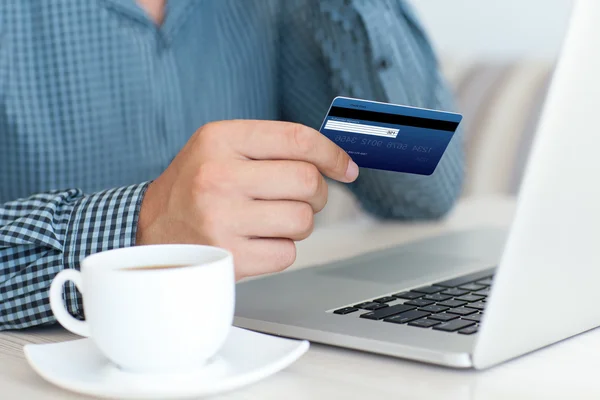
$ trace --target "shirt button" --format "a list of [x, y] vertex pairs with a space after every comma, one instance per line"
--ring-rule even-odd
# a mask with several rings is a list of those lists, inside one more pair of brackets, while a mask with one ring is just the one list
[[386, 70], [389, 68], [390, 64], [390, 63], [386, 58], [382, 58], [378, 60], [377, 59], [376, 66], [378, 70]]

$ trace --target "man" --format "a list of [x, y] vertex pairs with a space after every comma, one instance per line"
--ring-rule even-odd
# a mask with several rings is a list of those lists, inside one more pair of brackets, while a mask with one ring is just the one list
[[[316, 131], [333, 97], [343, 95], [432, 108], [451, 109], [451, 101], [424, 33], [408, 6], [400, 0], [197, 0], [68, 0], [57, 2], [23, 0], [0, 3], [0, 329], [15, 329], [56, 322], [48, 305], [48, 288], [53, 277], [64, 268], [78, 268], [81, 259], [92, 253], [118, 247], [156, 243], [201, 243], [226, 247], [235, 254], [237, 278], [282, 270], [295, 261], [295, 241], [305, 239], [312, 231], [313, 215], [325, 207], [328, 186], [323, 176], [347, 183], [367, 211], [384, 218], [437, 218], [447, 213], [459, 193], [462, 179], [462, 154], [459, 134], [452, 142], [433, 176], [425, 177], [370, 170], [360, 171], [344, 152]], [[66, 291], [69, 312], [83, 316], [80, 298], [71, 286]]]

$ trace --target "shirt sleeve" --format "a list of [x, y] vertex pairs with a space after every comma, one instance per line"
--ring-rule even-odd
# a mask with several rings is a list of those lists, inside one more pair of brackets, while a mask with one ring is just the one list
[[[0, 204], [0, 330], [17, 329], [56, 322], [49, 304], [48, 292], [52, 280], [57, 273], [66, 268], [78, 269], [80, 261], [89, 254], [110, 249], [135, 245], [137, 221], [142, 200], [148, 183], [136, 185], [108, 190], [93, 194], [87, 195], [76, 189], [37, 194], [27, 198]], [[68, 311], [76, 317], [83, 318], [83, 310], [80, 296], [72, 284], [66, 286], [64, 297]]]
[[[282, 87], [282, 118], [303, 123], [318, 129], [333, 98], [339, 95], [450, 111], [454, 109], [452, 95], [438, 68], [437, 59], [424, 31], [412, 10], [405, 2], [398, 0], [351, 0], [347, 1], [327, 0], [297, 0], [285, 2], [280, 27], [282, 45], [280, 67]], [[361, 169], [359, 178], [347, 187], [354, 193], [365, 210], [378, 217], [404, 219], [438, 218], [449, 212], [460, 193], [464, 176], [463, 134], [459, 127], [435, 171], [430, 177], [367, 169]]]

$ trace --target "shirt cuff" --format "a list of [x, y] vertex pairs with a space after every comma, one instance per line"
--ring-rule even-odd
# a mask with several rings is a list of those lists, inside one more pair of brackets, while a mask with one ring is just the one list
[[[141, 204], [149, 183], [150, 182], [108, 190], [82, 197], [74, 205], [68, 225], [64, 250], [64, 268], [79, 269], [80, 263], [84, 258], [91, 254], [112, 249], [127, 247], [135, 245], [137, 226]], [[69, 282], [65, 288], [65, 298], [67, 310], [76, 317], [83, 318], [83, 308], [80, 294], [76, 289], [73, 283]]]

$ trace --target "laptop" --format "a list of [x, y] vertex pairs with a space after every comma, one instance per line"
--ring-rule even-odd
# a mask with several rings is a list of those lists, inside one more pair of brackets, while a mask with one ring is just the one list
[[235, 325], [272, 334], [452, 367], [484, 369], [594, 328], [600, 325], [600, 288], [600, 139], [600, 130], [596, 124], [600, 93], [600, 1], [580, 0], [574, 4], [569, 28], [552, 81], [520, 190], [515, 218], [508, 231], [481, 229], [442, 235], [314, 267], [272, 275], [237, 284]]

